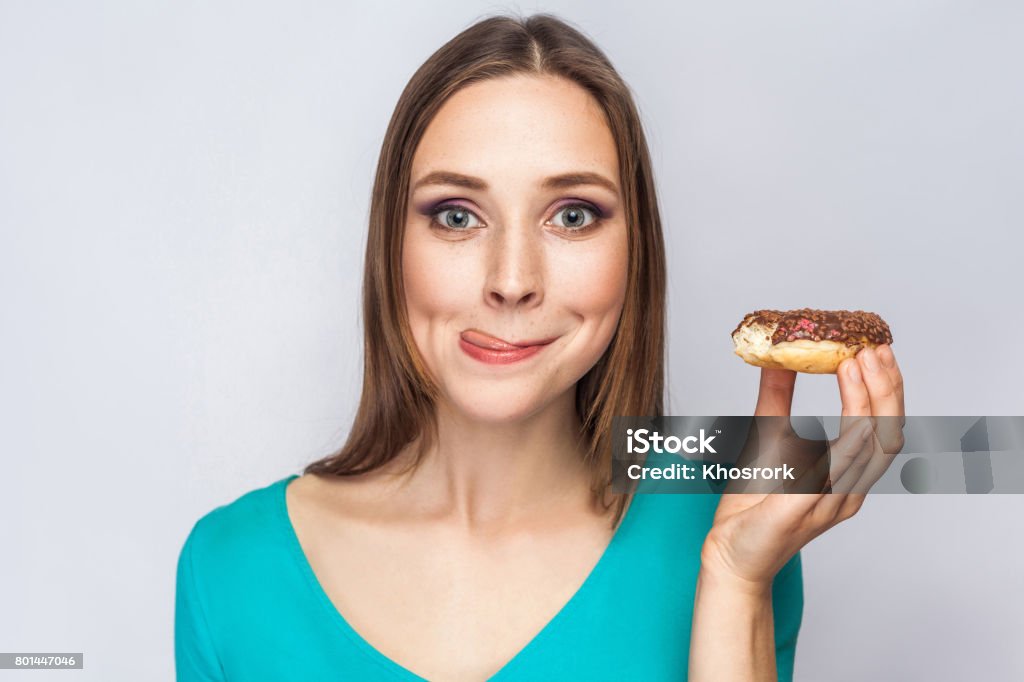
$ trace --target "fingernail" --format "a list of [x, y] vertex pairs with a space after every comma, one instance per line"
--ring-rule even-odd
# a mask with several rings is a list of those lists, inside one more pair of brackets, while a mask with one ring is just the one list
[[891, 368], [895, 366], [895, 359], [890, 347], [886, 344], [879, 347], [878, 350], [878, 355], [881, 361], [882, 365], [888, 368]]
[[878, 360], [872, 348], [865, 348], [861, 353], [865, 367], [871, 372], [878, 371], [879, 367]]
[[861, 375], [856, 361], [849, 363], [848, 372], [848, 376], [852, 381], [857, 382], [861, 382]]

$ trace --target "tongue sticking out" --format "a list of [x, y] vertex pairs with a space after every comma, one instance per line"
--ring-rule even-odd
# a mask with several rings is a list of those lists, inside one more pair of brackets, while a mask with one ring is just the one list
[[509, 351], [519, 349], [523, 347], [510, 344], [504, 341], [476, 331], [469, 330], [462, 333], [461, 337], [467, 342], [479, 347], [499, 351]]

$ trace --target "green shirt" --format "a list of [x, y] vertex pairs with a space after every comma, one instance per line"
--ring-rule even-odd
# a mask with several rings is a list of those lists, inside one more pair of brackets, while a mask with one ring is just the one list
[[[192, 527], [178, 560], [175, 617], [175, 656], [178, 682], [216, 681], [423, 680], [374, 648], [349, 625], [324, 592], [303, 553], [286, 511], [285, 490], [293, 474], [210, 511]], [[718, 499], [716, 494], [637, 494], [605, 552], [579, 589], [546, 626], [490, 679], [499, 682], [519, 680], [613, 680], [686, 680], [694, 596], [701, 546], [710, 526]], [[772, 592], [779, 680], [791, 680], [803, 602], [801, 565], [799, 553], [776, 576]]]

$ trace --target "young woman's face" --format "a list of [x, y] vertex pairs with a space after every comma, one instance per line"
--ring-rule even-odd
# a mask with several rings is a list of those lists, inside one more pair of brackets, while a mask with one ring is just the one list
[[623, 306], [627, 279], [627, 237], [615, 142], [598, 103], [576, 83], [556, 77], [518, 76], [482, 81], [460, 90], [445, 103], [428, 127], [414, 155], [403, 251], [404, 282], [409, 320], [418, 347], [445, 400], [457, 411], [479, 420], [508, 421], [531, 416], [570, 389], [597, 362], [611, 341]]

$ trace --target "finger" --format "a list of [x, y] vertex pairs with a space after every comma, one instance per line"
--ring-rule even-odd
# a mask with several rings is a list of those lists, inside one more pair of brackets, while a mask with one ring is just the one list
[[896, 453], [888, 453], [884, 451], [875, 433], [870, 433], [865, 447], [833, 487], [833, 492], [840, 494], [843, 498], [837, 509], [834, 524], [852, 517], [863, 505], [864, 497], [888, 469], [896, 457]]
[[830, 479], [832, 483], [832, 490], [817, 506], [814, 513], [815, 522], [825, 527], [829, 527], [835, 524], [850, 492], [862, 477], [866, 468], [872, 457], [874, 446], [873, 430], [870, 421], [861, 419], [855, 428], [850, 428], [837, 439], [830, 453]]
[[806, 519], [813, 511], [823, 498], [830, 496], [816, 491], [814, 493], [766, 494], [760, 504], [766, 516], [781, 519], [792, 527], [796, 527], [802, 519]]
[[864, 439], [860, 446], [850, 459], [842, 464], [841, 469], [837, 471], [838, 475], [833, 484], [833, 493], [845, 496], [851, 493], [866, 493], [874, 481], [868, 481], [866, 473], [875, 457], [880, 455], [884, 456], [869, 422], [865, 424], [867, 428], [863, 433]]
[[888, 374], [892, 382], [898, 397], [900, 418], [899, 423], [902, 428], [905, 424], [905, 417], [904, 384], [902, 374], [890, 345], [888, 344], [882, 344], [876, 348], [876, 352], [881, 362], [882, 366]]
[[758, 398], [754, 414], [756, 416], [790, 416], [796, 377], [796, 372], [791, 370], [762, 368], [761, 373]]
[[[800, 493], [798, 494], [809, 493], [820, 494], [829, 492], [830, 486], [830, 459], [828, 447], [811, 460], [794, 465], [795, 473], [795, 481], [786, 481], [779, 492], [783, 492], [787, 494]], [[831, 445], [826, 441], [826, 445]]]
[[837, 517], [837, 521], [842, 521], [850, 518], [858, 512], [866, 498], [866, 494], [860, 493], [853, 493], [845, 496], [845, 500], [841, 506]]
[[858, 362], [852, 358], [842, 361], [837, 371], [837, 377], [842, 405], [840, 428], [840, 437], [848, 430], [856, 427], [863, 418], [871, 415], [870, 397]]
[[[850, 428], [835, 441], [829, 451], [829, 473], [833, 491], [836, 492], [839, 482], [849, 473], [849, 469], [859, 462], [869, 458], [874, 446], [873, 430], [870, 421], [861, 418], [856, 428]], [[849, 492], [842, 490], [838, 492]]]
[[[888, 451], [882, 445], [878, 438], [877, 431], [869, 438], [872, 452], [858, 480], [854, 482], [851, 492], [858, 493], [867, 493], [870, 489], [886, 472], [896, 457], [898, 450]], [[895, 418], [881, 416], [880, 421], [889, 421], [896, 429]], [[900, 448], [902, 448], [902, 434], [900, 430]]]
[[889, 372], [882, 366], [881, 359], [873, 348], [868, 347], [861, 350], [856, 356], [869, 396], [871, 415], [876, 418], [889, 417], [876, 420], [877, 428], [876, 432], [885, 453], [897, 453], [903, 446], [902, 428], [898, 421], [901, 416], [901, 403]]

